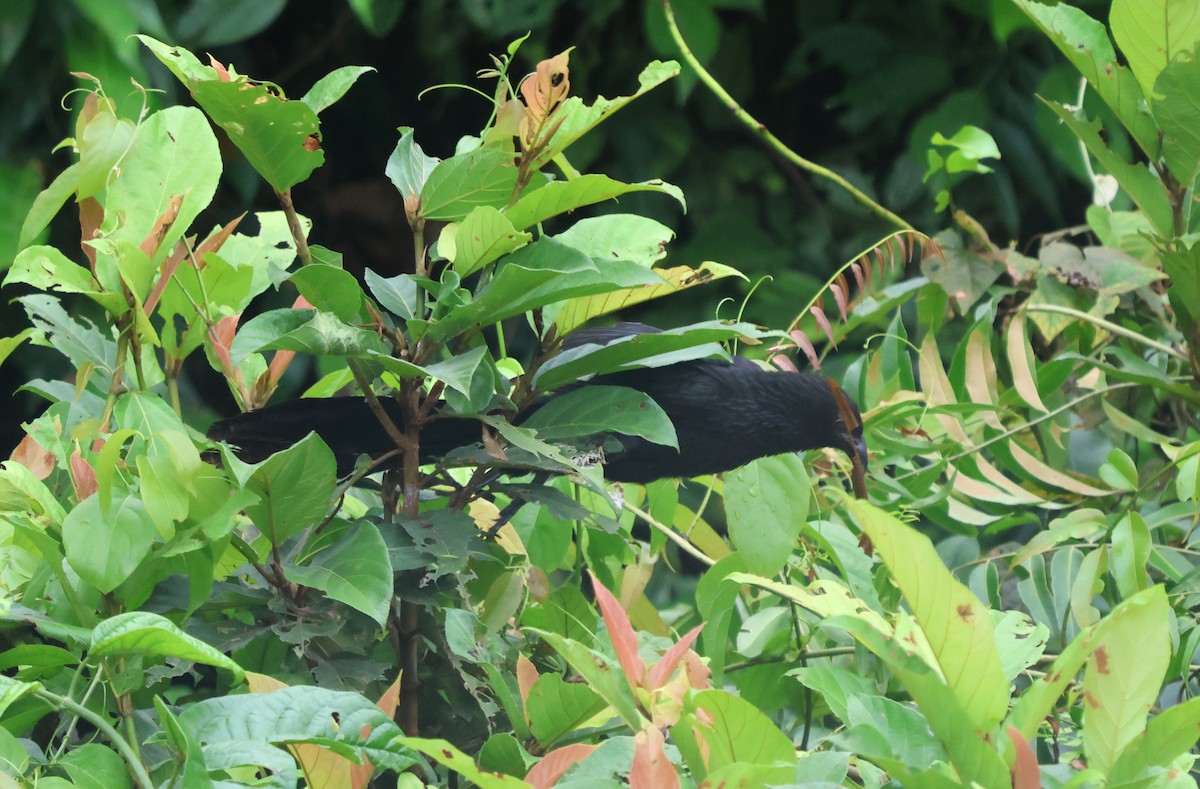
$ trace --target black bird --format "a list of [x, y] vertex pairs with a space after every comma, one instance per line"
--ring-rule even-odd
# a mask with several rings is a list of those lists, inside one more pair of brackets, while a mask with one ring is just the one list
[[[760, 457], [824, 447], [840, 449], [856, 461], [856, 469], [866, 468], [866, 450], [858, 408], [844, 394], [845, 408], [838, 404], [839, 391], [825, 379], [810, 374], [766, 371], [747, 359], [735, 357], [731, 360], [699, 359], [661, 367], [632, 369], [593, 377], [538, 400], [517, 418], [517, 424], [549, 399], [571, 388], [590, 385], [625, 386], [647, 394], [664, 410], [676, 429], [679, 450], [634, 436], [612, 435], [619, 448], [605, 453], [605, 478], [615, 481], [641, 483], [663, 478], [690, 477], [732, 470]], [[354, 397], [294, 400], [217, 422], [208, 433], [211, 439], [228, 441], [243, 460], [255, 462], [290, 446], [314, 430], [335, 453], [339, 475], [350, 474], [359, 455], [379, 456], [396, 448], [363, 398]], [[421, 460], [427, 463], [480, 440], [480, 423], [474, 419], [450, 417], [429, 421], [421, 431]], [[564, 350], [589, 344], [603, 345], [634, 335], [659, 332], [655, 328], [634, 322], [575, 332], [564, 342]], [[386, 397], [380, 401], [395, 423], [403, 421], [399, 405]]]

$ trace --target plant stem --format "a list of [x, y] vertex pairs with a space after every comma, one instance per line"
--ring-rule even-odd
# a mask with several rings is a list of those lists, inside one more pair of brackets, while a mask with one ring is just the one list
[[624, 502], [623, 507], [642, 519], [652, 527], [659, 531], [683, 550], [695, 558], [708, 566], [713, 566], [716, 562], [693, 545], [669, 527], [659, 522], [648, 513], [634, 506], [628, 502]]
[[297, 253], [303, 266], [311, 265], [313, 261], [312, 257], [299, 216], [296, 211], [291, 196], [290, 188], [282, 190], [276, 190], [277, 197], [284, 211], [296, 248]]
[[669, 0], [662, 0], [668, 27], [686, 62], [696, 73], [702, 83], [745, 125], [792, 164], [814, 175], [830, 181], [842, 188], [874, 214], [889, 223], [906, 230], [914, 229], [909, 223], [873, 200], [837, 173], [804, 158], [785, 145], [760, 122], [743, 109], [702, 65], [688, 47], [677, 25]]
[[1112, 334], [1126, 338], [1167, 354], [1186, 363], [1190, 360], [1187, 355], [1171, 347], [1151, 339], [1145, 336], [1104, 319], [1086, 312], [1063, 306], [1048, 304], [1039, 304], [1033, 305], [1027, 304], [1022, 308], [1027, 311], [1047, 312], [1065, 315], [1088, 322]]
[[127, 740], [101, 715], [92, 711], [69, 698], [58, 695], [39, 687], [33, 694], [56, 706], [86, 720], [107, 737], [126, 762], [138, 786], [144, 789], [154, 789], [154, 785], [133, 745]]

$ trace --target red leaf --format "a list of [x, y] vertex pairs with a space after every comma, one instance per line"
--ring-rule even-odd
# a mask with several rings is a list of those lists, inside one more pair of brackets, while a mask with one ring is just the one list
[[790, 333], [791, 338], [795, 341], [796, 345], [802, 350], [807, 357], [812, 368], [820, 370], [820, 361], [814, 346], [807, 336], [802, 332], [797, 330]]
[[770, 362], [783, 371], [793, 373], [800, 372], [796, 366], [788, 356], [781, 354], [777, 354], [770, 357]]
[[686, 653], [700, 633], [703, 628], [703, 622], [691, 630], [670, 648], [656, 664], [650, 673], [648, 681], [648, 689], [655, 690], [665, 685]]
[[519, 692], [524, 710], [524, 717], [527, 724], [529, 719], [527, 704], [533, 686], [539, 678], [539, 674], [534, 664], [523, 655], [519, 655], [517, 660], [516, 673]]
[[850, 270], [855, 278], [858, 291], [861, 293], [865, 290], [866, 283], [864, 277], [861, 265], [856, 261], [850, 266]]
[[528, 783], [538, 789], [550, 789], [567, 770], [591, 754], [599, 746], [582, 743], [577, 743], [558, 748], [550, 752], [529, 770], [524, 779]]
[[211, 54], [209, 54], [210, 64], [213, 69], [217, 72], [218, 81], [223, 82], [231, 82], [232, 80], [231, 76], [225, 66], [214, 58]]
[[89, 463], [82, 456], [78, 449], [69, 457], [69, 466], [76, 493], [76, 500], [80, 502], [97, 492], [98, 486], [95, 472]]
[[631, 688], [635, 689], [640, 686], [644, 686], [646, 675], [645, 666], [638, 652], [637, 636], [630, 623], [627, 615], [611, 592], [600, 583], [594, 574], [589, 571], [593, 584], [595, 596], [619, 662]]
[[1013, 743], [1015, 752], [1015, 760], [1012, 771], [1013, 781], [1013, 789], [1041, 789], [1042, 785], [1040, 774], [1036, 757], [1029, 744], [1018, 730], [1012, 726], [1007, 726], [1007, 732]]
[[37, 479], [43, 480], [55, 469], [55, 457], [34, 440], [32, 436], [27, 434], [18, 444], [12, 453], [11, 459], [26, 467]]
[[663, 733], [656, 728], [650, 727], [635, 734], [635, 752], [629, 778], [630, 789], [677, 789], [680, 785], [679, 777], [665, 754]]
[[842, 321], [845, 322], [848, 320], [847, 306], [847, 295], [845, 289], [844, 279], [842, 282], [831, 283], [830, 288], [838, 308]]
[[816, 303], [810, 310], [815, 320], [825, 333], [832, 344], [834, 341], [834, 337], [830, 323], [821, 305]]

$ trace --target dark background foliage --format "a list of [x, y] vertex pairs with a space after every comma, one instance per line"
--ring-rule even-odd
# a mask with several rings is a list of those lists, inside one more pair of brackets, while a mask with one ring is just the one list
[[[208, 0], [128, 0], [48, 3], [8, 0], [0, 12], [0, 64], [6, 75], [0, 110], [0, 156], [6, 188], [0, 199], [0, 268], [8, 266], [28, 202], [70, 159], [50, 150], [73, 130], [56, 102], [80, 84], [68, 71], [94, 73], [119, 103], [141, 102], [130, 77], [175, 99], [181, 88], [130, 35], [143, 31], [216, 58], [298, 97], [320, 76], [348, 62], [377, 68], [322, 117], [327, 164], [296, 190], [296, 205], [315, 222], [313, 241], [344, 253], [348, 269], [392, 274], [411, 269], [411, 242], [399, 195], [382, 172], [398, 125], [418, 125], [427, 151], [445, 157], [477, 119], [483, 99], [463, 89], [420, 90], [440, 81], [479, 85], [473, 74], [515, 37], [531, 34], [521, 53], [525, 67], [574, 43], [570, 66], [577, 95], [613, 95], [628, 90], [646, 59], [675, 57], [658, 0], [525, 2], [364, 0], [324, 3], [271, 0], [249, 3]], [[872, 1], [688, 0], [674, 4], [691, 46], [742, 105], [797, 152], [842, 174], [894, 211], [931, 234], [945, 225], [922, 178], [930, 135], [974, 124], [992, 131], [1004, 155], [995, 177], [970, 181], [954, 192], [957, 203], [988, 228], [998, 243], [1025, 243], [1035, 235], [1078, 221], [1087, 198], [1076, 146], [1033, 96], [1037, 91], [1066, 101], [1076, 91], [1069, 69], [1008, 3], [940, 0], [895, 4]], [[672, 203], [644, 195], [626, 196], [626, 207], [659, 216], [680, 233], [671, 251], [673, 263], [725, 262], [769, 283], [755, 291], [745, 317], [772, 326], [785, 326], [832, 270], [878, 239], [888, 228], [850, 200], [770, 153], [686, 72], [676, 83], [625, 110], [622, 123], [603, 127], [571, 156], [580, 169], [595, 164], [618, 179], [664, 178], [682, 187], [690, 200], [686, 217]], [[209, 210], [213, 222], [247, 211], [275, 209], [275, 200], [231, 145], [225, 144], [227, 188]], [[722, 298], [744, 299], [749, 285], [731, 284], [654, 307], [654, 320], [667, 326], [711, 316]], [[39, 403], [3, 388], [0, 408], [16, 416], [0, 428], [5, 446], [19, 438], [18, 420], [32, 416]], [[19, 350], [8, 371], [46, 375], [38, 348]], [[52, 230], [52, 242], [66, 249], [78, 233], [66, 211]], [[0, 333], [15, 334], [25, 318], [8, 304], [0, 308]]]

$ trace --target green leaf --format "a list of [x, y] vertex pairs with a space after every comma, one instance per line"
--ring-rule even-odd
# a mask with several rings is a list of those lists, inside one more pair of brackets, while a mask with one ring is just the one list
[[454, 156], [439, 163], [429, 174], [420, 193], [420, 215], [427, 220], [460, 221], [478, 206], [504, 207], [511, 198], [518, 174], [511, 154], [494, 148], [479, 148], [464, 154]]
[[38, 193], [22, 224], [17, 244], [18, 250], [30, 244], [41, 235], [69, 197], [77, 191], [80, 177], [80, 164], [76, 162], [64, 169], [45, 189]]
[[415, 316], [418, 303], [418, 284], [413, 275], [403, 274], [385, 279], [368, 268], [365, 273], [365, 281], [372, 294], [382, 307], [405, 321], [411, 320]]
[[712, 725], [699, 728], [709, 747], [709, 768], [715, 771], [736, 763], [768, 765], [775, 767], [764, 780], [768, 784], [787, 782], [794, 775], [796, 751], [791, 739], [776, 727], [769, 718], [747, 701], [722, 690], [706, 690], [697, 694], [694, 699], [695, 706], [711, 715]]
[[1037, 0], [1014, 0], [1051, 40], [1087, 80], [1130, 133], [1144, 153], [1152, 159], [1157, 158], [1159, 145], [1158, 128], [1147, 107], [1145, 96], [1131, 70], [1117, 62], [1116, 55], [1104, 25], [1088, 16], [1085, 12], [1068, 4], [1045, 5]]
[[713, 356], [728, 358], [724, 349], [712, 344], [742, 337], [758, 337], [761, 333], [751, 324], [709, 321], [655, 333], [635, 335], [612, 342], [603, 346], [588, 344], [562, 352], [541, 367], [534, 379], [534, 385], [540, 390], [551, 390], [589, 374], [601, 374], [642, 366], [640, 362], [675, 352], [696, 349], [697, 353], [690, 358], [701, 358]]
[[111, 592], [134, 573], [148, 554], [158, 534], [154, 524], [141, 500], [131, 496], [115, 497], [106, 512], [101, 509], [99, 496], [94, 495], [85, 499], [68, 513], [63, 523], [63, 540], [67, 561], [79, 576], [102, 593]]
[[[349, 528], [335, 531], [338, 540], [306, 564], [287, 568], [286, 574], [289, 579], [303, 585], [321, 590], [329, 597], [345, 604], [371, 617], [382, 628], [386, 623], [393, 593], [392, 567], [388, 557], [387, 546], [377, 528], [371, 522], [361, 521]], [[330, 538], [326, 536], [323, 541], [328, 542]]]
[[312, 172], [324, 163], [324, 152], [318, 147], [312, 147], [310, 137], [318, 136], [319, 122], [315, 111], [304, 102], [285, 100], [265, 84], [254, 84], [243, 77], [231, 82], [207, 81], [189, 85], [193, 96], [212, 120], [224, 130], [254, 168], [276, 191], [283, 191], [307, 179]]
[[405, 0], [349, 0], [349, 6], [367, 31], [378, 38], [387, 34], [395, 25], [405, 4]]
[[521, 426], [536, 429], [539, 440], [552, 441], [594, 435], [610, 432], [644, 437], [647, 441], [679, 449], [675, 429], [668, 416], [650, 397], [639, 391], [625, 387], [594, 385], [571, 391], [554, 398], [536, 410]]
[[553, 181], [535, 190], [526, 192], [505, 214], [516, 228], [523, 230], [558, 215], [568, 213], [578, 208], [602, 202], [629, 193], [643, 191], [654, 191], [666, 194], [674, 198], [687, 210], [682, 191], [672, 185], [660, 180], [631, 184], [621, 182], [599, 174], [586, 174], [568, 181]]
[[551, 123], [560, 123], [545, 148], [534, 160], [534, 169], [539, 169], [556, 156], [562, 153], [572, 144], [601, 122], [633, 100], [679, 74], [680, 70], [679, 64], [673, 61], [653, 61], [645, 67], [639, 75], [639, 88], [634, 94], [608, 99], [600, 97], [591, 106], [587, 105], [578, 97], [568, 98], [555, 112]]
[[663, 279], [664, 283], [646, 285], [570, 300], [563, 305], [554, 320], [560, 336], [565, 336], [594, 318], [641, 303], [731, 276], [748, 279], [737, 270], [711, 261], [706, 261], [696, 269], [686, 266], [678, 266], [667, 269], [655, 269], [655, 273]]
[[99, 623], [94, 629], [88, 653], [89, 658], [95, 658], [120, 655], [132, 655], [177, 658], [226, 669], [232, 673], [236, 683], [240, 683], [244, 675], [242, 668], [219, 650], [187, 634], [165, 617], [147, 612], [131, 612], [111, 617]]
[[494, 276], [471, 303], [456, 307], [447, 315], [429, 325], [426, 336], [433, 341], [442, 342], [470, 328], [488, 325], [556, 301], [653, 282], [661, 282], [661, 278], [639, 265], [617, 260], [600, 268], [582, 253], [549, 238], [543, 238], [513, 252], [498, 265]]
[[739, 553], [744, 557], [748, 571], [766, 576], [774, 575], [786, 565], [807, 519], [811, 484], [802, 460], [797, 454], [792, 453], [774, 457], [762, 458], [728, 473], [725, 478], [724, 499], [731, 541]]
[[364, 299], [364, 294], [355, 277], [343, 269], [327, 265], [309, 265], [298, 270], [288, 279], [308, 301], [319, 310], [330, 312], [343, 322], [348, 322], [357, 318], [362, 310]]
[[246, 507], [246, 514], [273, 545], [279, 545], [295, 534], [324, 517], [329, 507], [336, 484], [336, 462], [331, 450], [315, 433], [311, 433], [291, 447], [275, 454], [256, 466], [246, 485], [246, 489], [262, 497], [259, 502]]
[[216, 79], [216, 72], [212, 67], [204, 65], [189, 50], [176, 46], [170, 46], [146, 35], [138, 35], [137, 38], [182, 82], [186, 85], [201, 81]]
[[1147, 714], [1158, 696], [1171, 653], [1170, 634], [1170, 609], [1163, 587], [1157, 586], [1145, 591], [1145, 604], [1131, 608], [1105, 628], [1102, 640], [1089, 655], [1083, 682], [1083, 692], [1087, 701], [1083, 705], [1083, 742], [1089, 765], [1107, 774], [1126, 746], [1145, 730]]
[[192, 705], [179, 714], [179, 721], [197, 740], [205, 743], [205, 754], [210, 753], [214, 746], [244, 743], [267, 743], [278, 745], [309, 743], [319, 745], [354, 761], [366, 756], [376, 767], [400, 772], [421, 761], [403, 742], [403, 733], [387, 714], [362, 695], [308, 686], [283, 688], [269, 693], [244, 694], [207, 699]]
[[588, 686], [616, 711], [626, 724], [635, 730], [640, 730], [646, 721], [639, 711], [628, 681], [618, 663], [578, 642], [563, 637], [556, 633], [532, 628], [525, 628], [543, 639], [586, 681]]
[[[988, 132], [973, 126], [964, 126], [949, 139], [939, 132], [935, 132], [930, 140], [933, 145], [946, 146], [954, 148], [941, 163], [948, 174], [967, 173], [990, 173], [994, 169], [982, 163], [983, 159], [1001, 159], [1000, 151], [993, 138]], [[932, 170], [925, 175], [926, 180], [932, 175]]]
[[241, 364], [250, 354], [266, 350], [290, 350], [316, 355], [351, 356], [366, 356], [372, 354], [387, 354], [388, 348], [382, 339], [372, 331], [347, 325], [330, 313], [308, 309], [282, 308], [266, 312], [254, 318], [239, 329], [231, 347], [231, 358], [235, 366]]
[[1172, 175], [1183, 185], [1190, 184], [1200, 171], [1200, 61], [1199, 50], [1194, 50], [1175, 59], [1162, 71], [1154, 85], [1154, 111], [1163, 133], [1163, 156]]
[[402, 135], [386, 164], [385, 173], [396, 187], [402, 197], [406, 198], [410, 195], [419, 196], [430, 175], [439, 163], [438, 159], [425, 155], [420, 146], [415, 142], [413, 129], [405, 127], [401, 129]]
[[1144, 96], [1151, 97], [1158, 76], [1178, 54], [1191, 51], [1200, 39], [1200, 14], [1195, 4], [1186, 0], [1113, 0], [1109, 20], [1114, 38], [1123, 53], [1141, 88]]
[[460, 774], [481, 789], [526, 789], [529, 784], [513, 776], [499, 775], [480, 769], [472, 759], [446, 740], [408, 737], [400, 737], [396, 743], [410, 748], [429, 757], [440, 764]]
[[531, 234], [517, 231], [509, 219], [492, 206], [477, 206], [465, 217], [460, 225], [448, 225], [441, 238], [446, 240], [446, 233], [455, 227], [452, 252], [440, 239], [439, 250], [453, 261], [455, 269], [461, 277], [465, 277], [486, 265], [528, 243], [532, 238]]
[[1149, 768], [1167, 767], [1176, 759], [1189, 751], [1200, 737], [1200, 699], [1192, 698], [1165, 710], [1150, 721], [1143, 733], [1130, 742], [1114, 763], [1110, 775], [1109, 785], [1115, 786], [1132, 781]]
[[1127, 599], [1149, 587], [1147, 572], [1150, 553], [1153, 547], [1150, 531], [1143, 517], [1137, 511], [1125, 515], [1113, 529], [1112, 536], [1111, 569], [1116, 581], [1118, 590], [1122, 597]]
[[103, 193], [107, 188], [111, 179], [115, 178], [120, 170], [116, 169], [124, 156], [128, 152], [137, 132], [137, 126], [127, 119], [119, 119], [110, 111], [103, 109], [84, 126], [82, 134], [77, 141], [79, 164], [77, 201]]
[[105, 293], [92, 276], [89, 270], [73, 262], [56, 248], [47, 246], [30, 246], [19, 252], [4, 280], [5, 284], [25, 283], [45, 291], [53, 290], [65, 293], [79, 293], [91, 298], [112, 315], [122, 315], [130, 308], [121, 293]]
[[883, 560], [925, 634], [946, 682], [975, 727], [981, 731], [990, 731], [1003, 717], [1008, 706], [1009, 687], [1002, 670], [989, 610], [945, 568], [929, 538], [870, 504], [854, 499], [847, 503], [861, 529], [870, 537], [876, 553]]
[[194, 219], [212, 200], [222, 171], [220, 155], [216, 138], [203, 113], [193, 107], [171, 107], [155, 113], [140, 125], [132, 147], [122, 159], [120, 175], [108, 187], [105, 203], [105, 217], [102, 227], [112, 241], [124, 241], [135, 247], [143, 243], [155, 228], [159, 218], [181, 198], [174, 220], [163, 234], [155, 260], [164, 258], [189, 228]]
[[651, 218], [628, 214], [611, 214], [579, 220], [570, 228], [554, 237], [558, 241], [586, 254], [599, 264], [604, 261], [619, 260], [633, 261], [649, 267], [665, 257], [667, 244], [675, 237], [674, 231]]
[[123, 759], [112, 749], [98, 743], [88, 743], [68, 751], [58, 763], [67, 773], [78, 789], [121, 789], [132, 786], [129, 772]]
[[585, 685], [565, 682], [558, 674], [543, 674], [534, 684], [524, 707], [530, 722], [530, 731], [544, 749], [549, 749], [558, 739], [580, 727], [603, 710], [607, 705], [598, 695]]
[[365, 66], [345, 66], [334, 70], [317, 81], [300, 100], [308, 105], [317, 115], [342, 98], [349, 89], [363, 74], [376, 71], [375, 67]]

